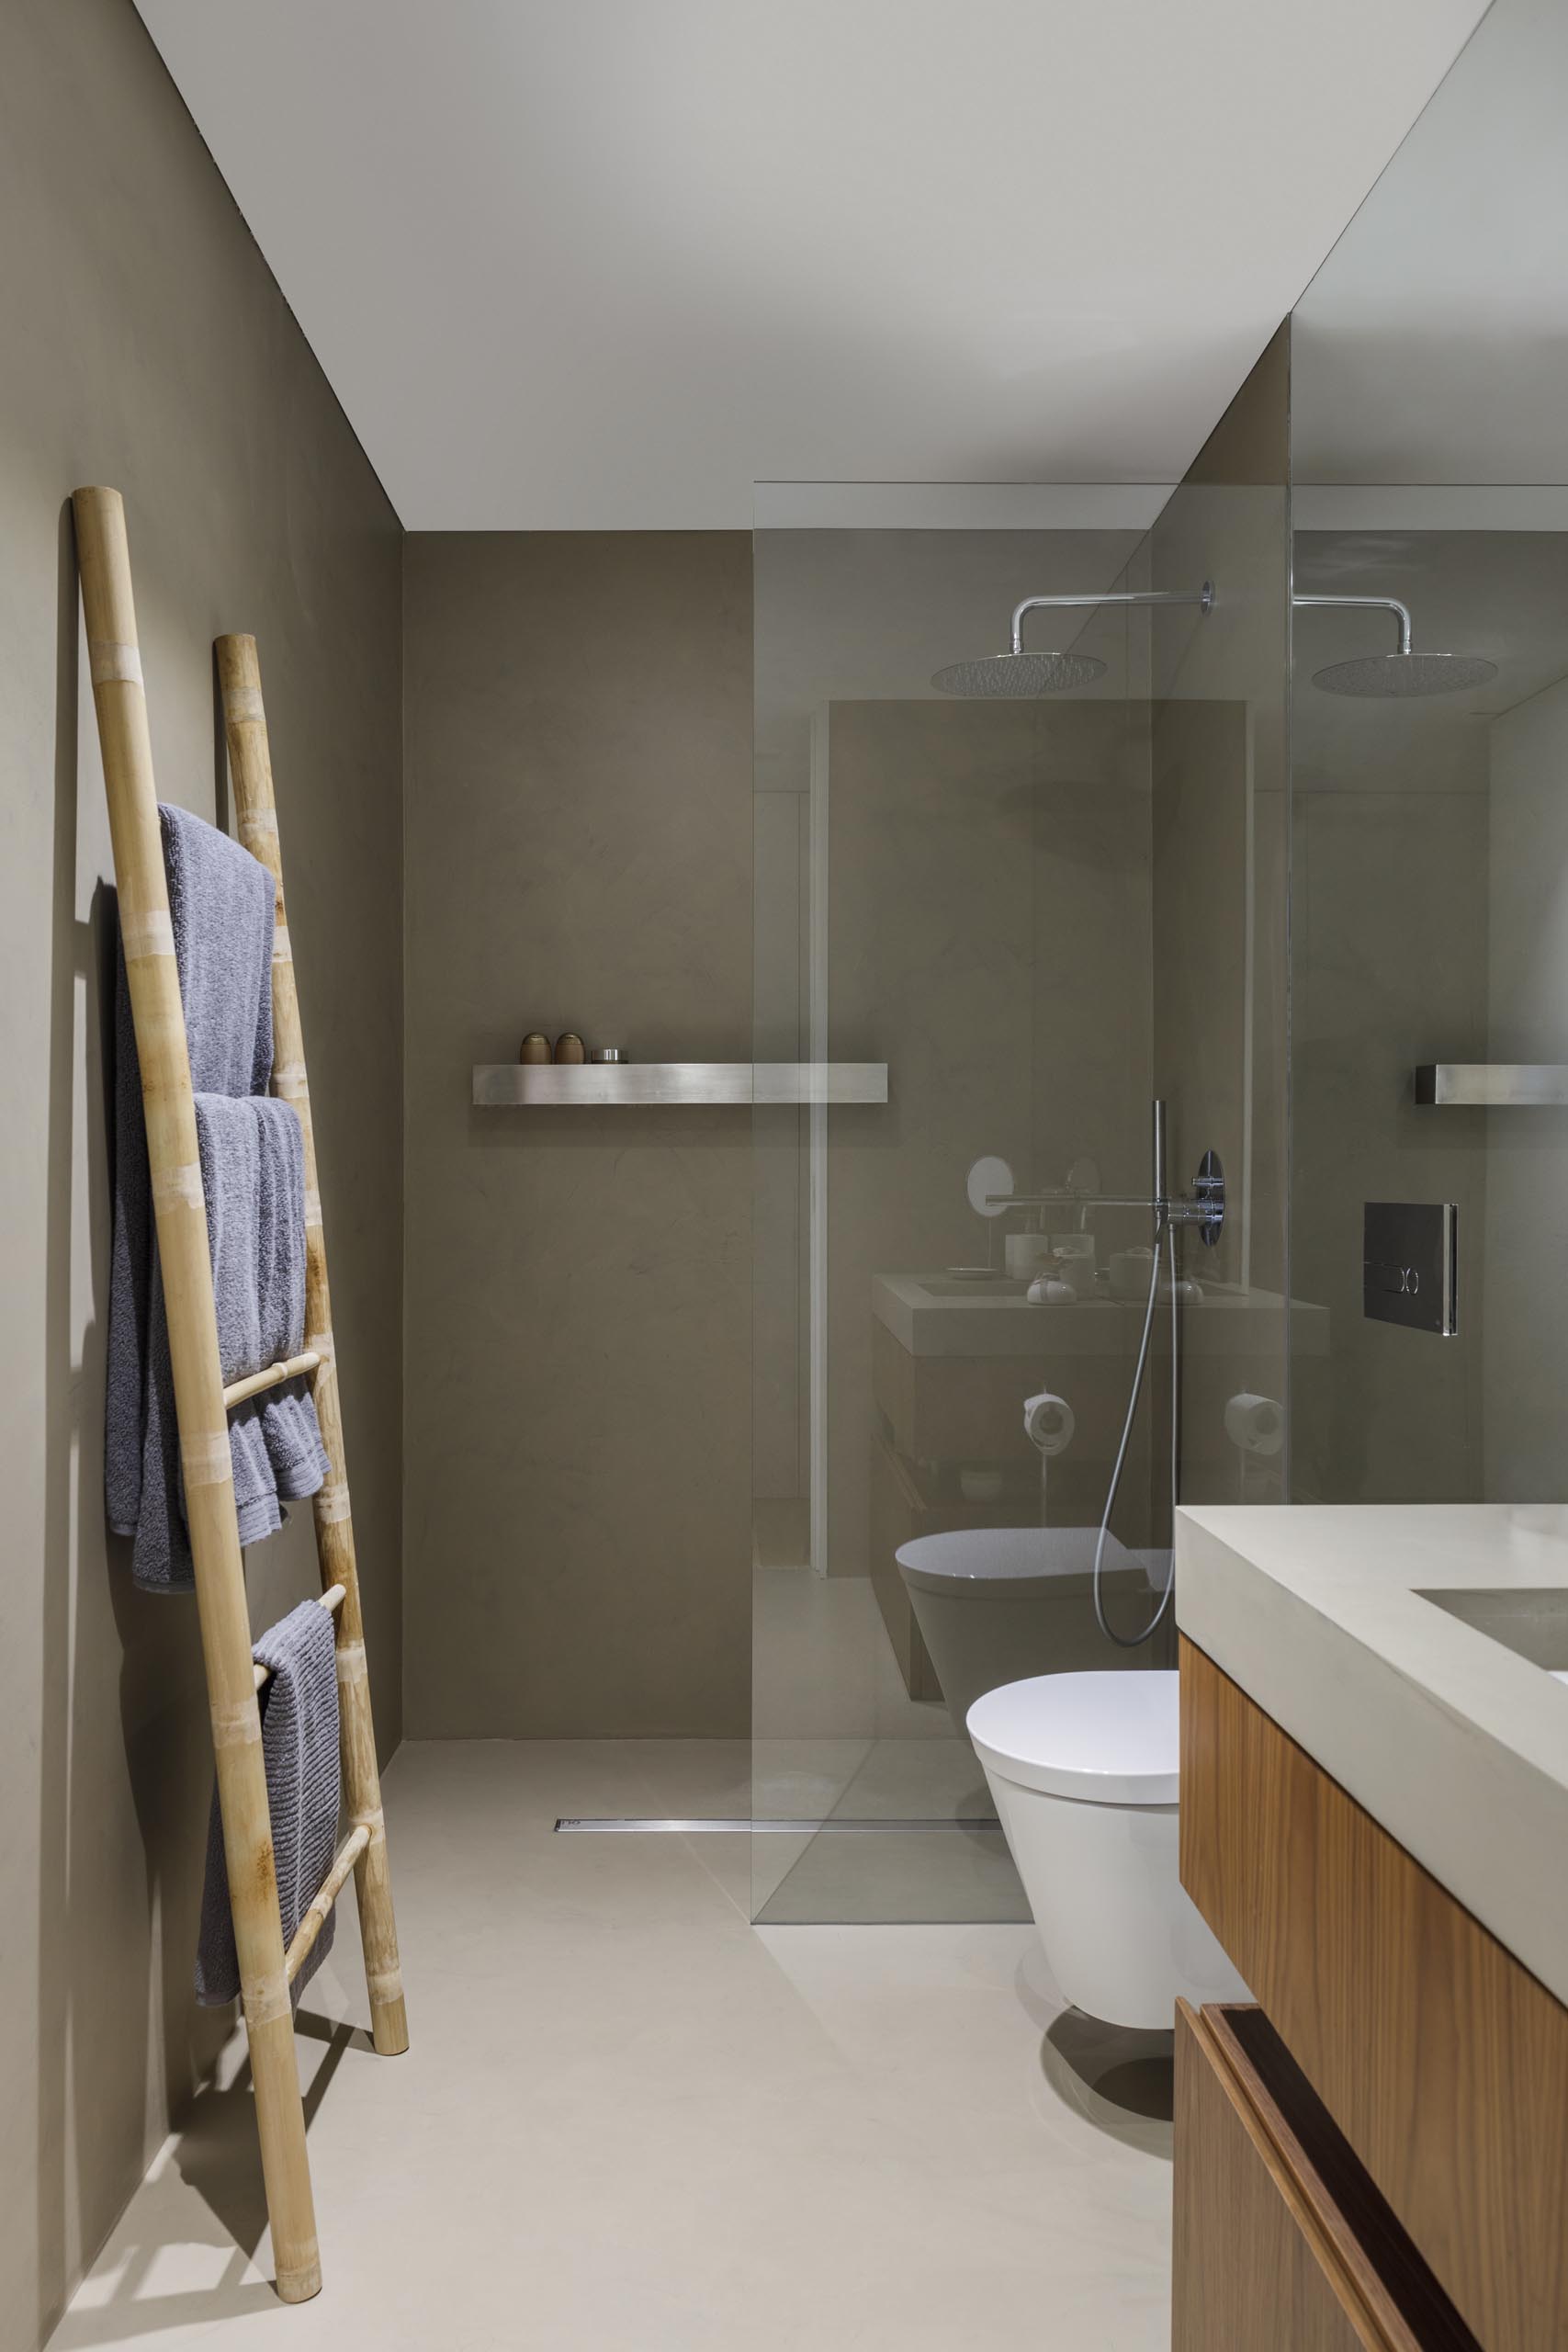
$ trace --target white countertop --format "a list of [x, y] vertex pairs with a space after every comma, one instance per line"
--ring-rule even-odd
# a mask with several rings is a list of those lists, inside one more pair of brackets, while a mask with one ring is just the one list
[[1562, 2001], [1568, 2004], [1568, 1689], [1549, 1671], [1422, 1597], [1422, 1590], [1562, 1590], [1568, 1611], [1568, 1505], [1194, 1507], [1178, 1514], [1176, 1609], [1179, 1626]]

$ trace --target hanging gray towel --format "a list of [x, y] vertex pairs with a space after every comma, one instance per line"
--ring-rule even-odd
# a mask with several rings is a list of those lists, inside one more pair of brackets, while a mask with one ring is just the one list
[[[225, 1384], [299, 1352], [303, 1343], [305, 1302], [304, 1166], [302, 1132], [292, 1105], [269, 1098], [202, 1094], [196, 1097], [197, 1135], [212, 1261], [220, 1362]], [[302, 1377], [245, 1401], [230, 1415], [231, 1448], [242, 1544], [261, 1541], [282, 1526], [281, 1501], [300, 1499], [317, 1491], [330, 1470], [308, 1384]]]
[[[298, 1351], [302, 1342], [304, 1261], [302, 1139], [291, 1107], [265, 1097], [272, 1059], [270, 967], [275, 889], [266, 870], [236, 842], [181, 809], [159, 808], [175, 946], [186, 1019], [219, 1308], [220, 1356], [226, 1383]], [[152, 1204], [141, 1086], [124, 955], [118, 956], [116, 1012], [114, 1228], [111, 1262], [106, 1426], [106, 1498], [110, 1526], [132, 1540], [132, 1574], [145, 1590], [192, 1590], [194, 1580], [180, 1481], [172, 1375]], [[259, 1541], [282, 1525], [281, 1502], [314, 1493], [327, 1472], [312, 1398], [300, 1382], [240, 1407], [230, 1421], [242, 1542]]]
[[[334, 1620], [318, 1602], [306, 1600], [255, 1642], [253, 1657], [274, 1670], [259, 1699], [273, 1847], [285, 1950], [328, 1872], [335, 1851], [341, 1799]], [[220, 1805], [214, 1787], [195, 1980], [197, 2001], [220, 2007], [237, 1998], [241, 1988], [230, 1901]], [[332, 1913], [293, 1984], [293, 2002], [331, 1949], [336, 1922]]]

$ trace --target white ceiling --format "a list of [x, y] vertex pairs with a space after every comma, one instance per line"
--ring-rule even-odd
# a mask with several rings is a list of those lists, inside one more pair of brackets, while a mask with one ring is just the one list
[[411, 528], [748, 527], [753, 479], [1131, 481], [1178, 477], [1482, 15], [1482, 0], [138, 0], [141, 15], [405, 524]]

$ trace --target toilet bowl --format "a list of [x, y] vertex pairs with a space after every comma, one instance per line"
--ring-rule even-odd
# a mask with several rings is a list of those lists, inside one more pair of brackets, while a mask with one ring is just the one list
[[[985, 1692], [1024, 1677], [1087, 1668], [1162, 1667], [1170, 1654], [1165, 1627], [1153, 1644], [1124, 1653], [1112, 1651], [1096, 1624], [1091, 1590], [1093, 1557], [1098, 1530], [1092, 1527], [967, 1529], [916, 1538], [901, 1545], [894, 1555], [957, 1733], [963, 1737], [970, 1708]], [[1163, 1553], [1155, 1569], [1108, 1535], [1103, 1580], [1108, 1596], [1126, 1595], [1129, 1623], [1146, 1617], [1167, 1573]]]
[[1179, 1995], [1198, 2003], [1251, 1996], [1178, 1880], [1179, 1673], [1159, 1669], [1141, 1674], [1099, 1671], [1040, 1676], [995, 1689], [973, 1703], [967, 1724], [1055, 1981], [1067, 2002], [1099, 2018], [1127, 2027], [1169, 2029]]

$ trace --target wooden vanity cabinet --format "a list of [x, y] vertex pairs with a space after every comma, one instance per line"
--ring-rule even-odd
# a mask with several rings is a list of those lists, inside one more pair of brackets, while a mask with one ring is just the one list
[[1285, 2352], [1477, 2352], [1473, 2340], [1258, 2008], [1216, 2007], [1197, 2011], [1179, 2003], [1176, 2041], [1176, 2166], [1173, 2245], [1173, 2352], [1217, 2352], [1220, 2346]]
[[[1180, 1869], [1183, 1883], [1259, 2003], [1269, 2036], [1324, 2126], [1319, 2146], [1354, 2166], [1471, 2335], [1351, 2336], [1347, 2342], [1479, 2343], [1488, 2352], [1568, 2352], [1568, 2009], [1205, 1654], [1182, 1639]], [[1185, 2022], [1178, 2147], [1179, 2270], [1246, 2268], [1220, 2195], [1204, 2190], [1203, 2171], [1238, 2070], [1208, 2083], [1197, 2064], [1225, 2043], [1212, 2018], [1258, 2013], [1208, 2011]], [[1268, 2335], [1176, 2335], [1178, 2346], [1256, 2341], [1280, 2352], [1338, 2342], [1301, 2320]], [[1342, 2218], [1364, 2251], [1365, 2197], [1355, 2195]]]

